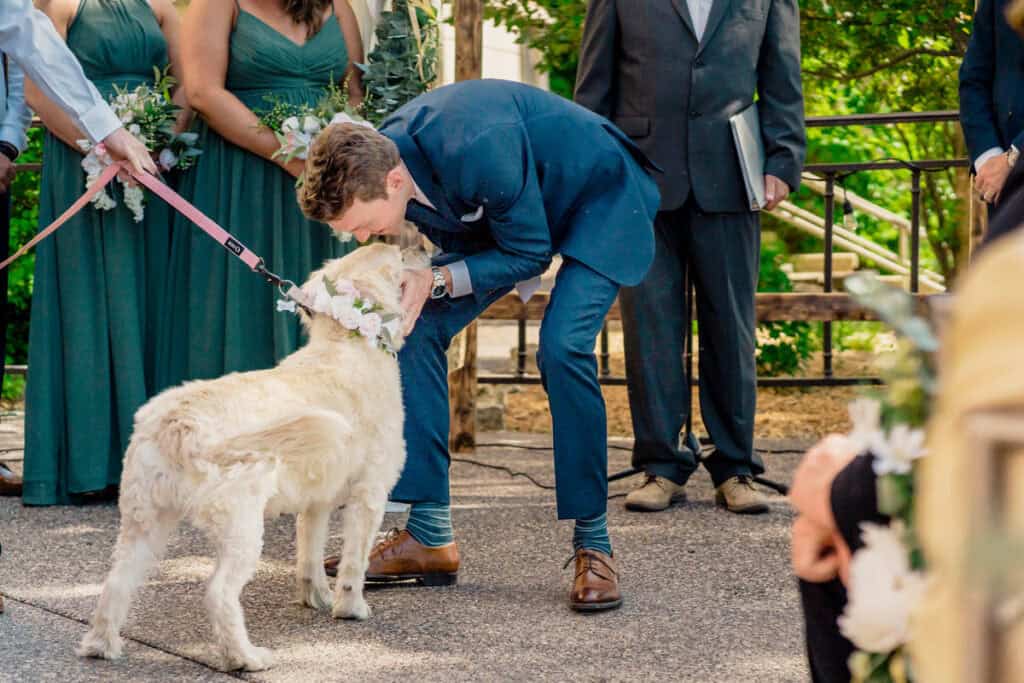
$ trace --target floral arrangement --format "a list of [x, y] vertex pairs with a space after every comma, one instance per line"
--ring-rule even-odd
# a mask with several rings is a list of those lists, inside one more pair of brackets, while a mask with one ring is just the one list
[[[175, 133], [174, 126], [181, 109], [172, 103], [170, 91], [177, 82], [164, 70], [154, 67], [154, 85], [141, 85], [131, 90], [116, 89], [110, 105], [126, 129], [140, 140], [155, 157], [159, 168], [165, 171], [174, 169], [185, 170], [192, 166], [201, 152], [196, 146], [198, 135], [192, 132]], [[79, 147], [86, 153], [81, 163], [86, 174], [85, 185], [90, 186], [113, 161], [102, 142], [95, 144], [88, 140], [77, 140]], [[132, 212], [135, 223], [144, 220], [145, 190], [128, 178], [118, 178], [123, 186], [123, 201]], [[105, 188], [91, 200], [97, 210], [112, 210], [118, 203]]]
[[891, 288], [872, 276], [857, 275], [846, 280], [846, 288], [857, 300], [873, 309], [900, 336], [898, 346], [882, 370], [887, 385], [876, 396], [859, 399], [849, 406], [854, 429], [848, 436], [853, 452], [873, 454], [879, 512], [891, 518], [888, 526], [866, 524], [862, 526], [864, 546], [854, 554], [850, 564], [847, 607], [839, 620], [840, 631], [859, 649], [848, 660], [853, 683], [901, 683], [914, 680], [906, 647], [910, 637], [911, 617], [925, 590], [925, 563], [913, 525], [914, 464], [926, 454], [924, 430], [936, 390], [935, 353], [939, 344], [927, 321], [915, 314], [913, 299], [903, 291]]
[[[314, 312], [326, 315], [336, 321], [349, 332], [349, 336], [355, 338], [363, 337], [370, 347], [380, 349], [392, 355], [396, 353], [394, 341], [398, 333], [401, 320], [397, 314], [384, 314], [381, 306], [368, 297], [361, 295], [351, 280], [339, 279], [333, 282], [322, 276], [313, 287], [312, 295], [306, 292], [305, 300], [302, 304]], [[278, 301], [277, 307], [278, 311], [296, 312], [296, 300], [286, 299]]]

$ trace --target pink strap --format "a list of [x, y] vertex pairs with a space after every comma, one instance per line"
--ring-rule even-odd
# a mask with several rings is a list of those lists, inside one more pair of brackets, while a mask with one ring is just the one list
[[158, 179], [148, 173], [135, 173], [126, 162], [119, 162], [108, 166], [94, 183], [64, 213], [11, 256], [0, 264], [1, 271], [59, 228], [77, 213], [123, 169], [131, 173], [133, 177], [160, 197], [194, 223], [255, 271], [262, 263], [262, 259], [194, 206]]
[[121, 167], [119, 164], [113, 164], [105, 169], [98, 178], [79, 199], [74, 202], [64, 213], [27, 243], [20, 248], [17, 252], [9, 257], [0, 264], [1, 271], [23, 255], [38, 243], [54, 232], [78, 212], [115, 177]]

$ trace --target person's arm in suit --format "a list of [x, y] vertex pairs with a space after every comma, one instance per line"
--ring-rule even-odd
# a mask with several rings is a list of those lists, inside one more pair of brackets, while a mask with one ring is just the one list
[[993, 102], [993, 85], [996, 65], [995, 44], [995, 0], [981, 0], [974, 18], [973, 29], [966, 53], [959, 72], [960, 118], [971, 159], [979, 168], [982, 164], [977, 163], [983, 155], [1003, 153], [1003, 146], [998, 134], [996, 114]]
[[614, 98], [618, 33], [618, 21], [616, 11], [616, 0], [591, 0], [588, 6], [584, 25], [573, 101], [609, 119], [613, 116], [612, 105]]
[[5, 142], [11, 145], [19, 152], [23, 151], [26, 145], [26, 132], [31, 120], [32, 115], [25, 100], [24, 87], [24, 73], [16, 62], [9, 62], [7, 66], [7, 88], [6, 113], [0, 121], [0, 142]]
[[765, 174], [780, 178], [793, 192], [799, 186], [806, 150], [806, 139], [800, 65], [799, 9], [796, 0], [773, 0], [770, 5], [758, 61], [758, 110], [765, 153]]
[[518, 124], [504, 124], [489, 129], [466, 143], [454, 156], [461, 161], [457, 164], [444, 164], [438, 169], [444, 186], [467, 202], [483, 207], [495, 246], [476, 253], [453, 265], [455, 270], [465, 267], [469, 280], [468, 287], [473, 293], [484, 295], [490, 290], [505, 287], [543, 274], [552, 259], [552, 243], [543, 198], [531, 151], [522, 126]]

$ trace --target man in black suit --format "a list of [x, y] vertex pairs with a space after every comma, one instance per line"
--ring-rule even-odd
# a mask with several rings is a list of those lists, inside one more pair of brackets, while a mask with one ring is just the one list
[[626, 507], [637, 510], [663, 510], [683, 495], [683, 486], [699, 462], [692, 446], [679, 446], [680, 432], [690, 411], [690, 388], [681, 359], [687, 313], [684, 274], [695, 281], [700, 338], [701, 415], [716, 449], [704, 462], [717, 488], [716, 502], [737, 513], [766, 512], [765, 498], [751, 485], [751, 477], [764, 471], [752, 448], [756, 390], [754, 297], [757, 283], [760, 240], [759, 215], [750, 208], [728, 118], [750, 106], [757, 94], [765, 161], [766, 209], [772, 209], [798, 186], [805, 153], [804, 109], [800, 73], [799, 17], [796, 0], [591, 0], [585, 22], [575, 100], [612, 120], [663, 170], [655, 175], [663, 198], [655, 225], [656, 259], [643, 284], [621, 290], [628, 385], [635, 437], [633, 464], [647, 473], [646, 482], [626, 499]]
[[[1010, 25], [1006, 15], [1012, 0], [980, 0], [975, 16], [972, 36], [960, 70], [960, 118], [976, 176], [975, 185], [982, 199], [990, 205], [990, 216], [995, 219], [1003, 205], [1001, 200], [1007, 177], [1017, 164], [1024, 145], [1024, 40]], [[990, 240], [998, 236], [993, 224], [985, 240]]]

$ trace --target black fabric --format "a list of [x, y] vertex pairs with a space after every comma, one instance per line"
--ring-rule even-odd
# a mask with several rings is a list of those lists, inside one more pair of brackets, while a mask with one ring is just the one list
[[[0, 274], [0, 348], [3, 352], [0, 356], [0, 391], [2, 391], [4, 373], [6, 369], [6, 337], [8, 314], [8, 279], [9, 269], [4, 269]], [[6, 259], [9, 254], [10, 218], [11, 201], [9, 193], [1, 193], [0, 198], [0, 260]]]
[[842, 613], [847, 599], [845, 589], [839, 579], [823, 583], [812, 583], [800, 580], [799, 587], [805, 622], [805, 640], [811, 677], [813, 683], [849, 683], [850, 675], [847, 663], [855, 648], [852, 643], [842, 636], [836, 621]]
[[999, 203], [991, 207], [989, 213], [989, 226], [983, 242], [983, 247], [1003, 236], [1012, 232], [1024, 224], [1024, 161], [1018, 161], [1007, 178], [1002, 191]]
[[838, 529], [851, 551], [855, 552], [864, 545], [860, 537], [860, 524], [865, 521], [885, 525], [890, 518], [878, 513], [878, 506], [876, 488], [876, 476], [872, 468], [874, 457], [869, 455], [863, 455], [857, 457], [838, 474], [833, 482], [830, 496], [833, 515]]

